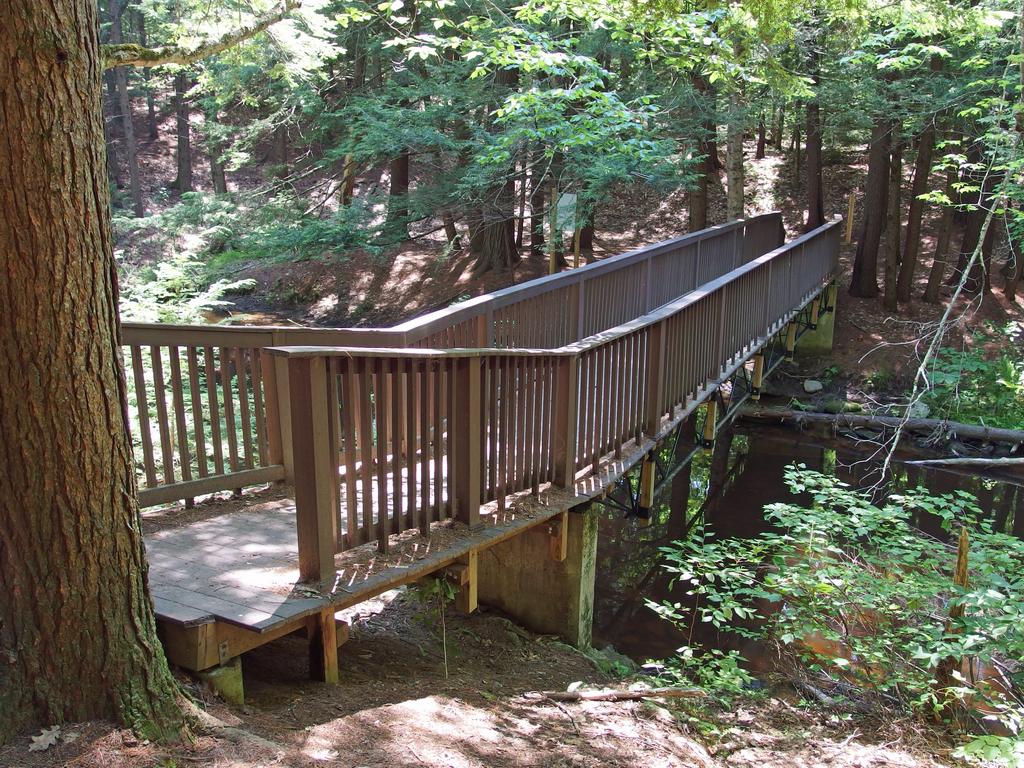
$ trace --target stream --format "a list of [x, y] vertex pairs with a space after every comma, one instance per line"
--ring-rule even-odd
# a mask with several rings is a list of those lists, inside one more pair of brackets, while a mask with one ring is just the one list
[[[594, 643], [597, 648], [609, 645], [640, 663], [669, 657], [689, 640], [683, 632], [645, 607], [645, 599], [687, 602], [682, 588], [672, 591], [669, 576], [660, 566], [659, 548], [688, 535], [700, 535], [702, 518], [706, 529], [719, 537], [753, 537], [769, 528], [762, 509], [773, 502], [808, 503], [791, 493], [784, 482], [784, 469], [793, 462], [805, 464], [809, 469], [835, 475], [855, 488], [869, 488], [877, 481], [881, 457], [871, 457], [848, 440], [827, 441], [784, 429], [738, 426], [721, 432], [713, 450], [698, 452], [688, 466], [679, 471], [657, 499], [648, 525], [623, 517], [619, 511], [606, 508], [600, 519], [594, 617]], [[996, 528], [1024, 539], [1024, 487], [974, 474], [895, 463], [887, 486], [893, 492], [922, 485], [937, 494], [963, 489], [977, 496], [981, 509], [988, 510]], [[740, 648], [732, 636], [719, 636], [711, 626], [698, 623], [694, 628], [694, 644], [741, 651], [755, 673], [762, 667], [764, 651], [754, 643]], [[938, 522], [923, 515], [915, 522], [923, 531], [944, 539]]]

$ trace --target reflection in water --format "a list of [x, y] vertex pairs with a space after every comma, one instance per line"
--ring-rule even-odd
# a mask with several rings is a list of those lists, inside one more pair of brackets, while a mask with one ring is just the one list
[[[763, 506], [780, 501], [809, 505], [809, 499], [791, 495], [784, 481], [783, 468], [796, 461], [818, 471], [836, 475], [854, 487], [868, 488], [877, 477], [878, 467], [847, 446], [829, 447], [786, 430], [738, 429], [721, 432], [712, 451], [700, 452], [677, 473], [652, 510], [649, 526], [610, 512], [600, 520], [594, 627], [595, 645], [609, 644], [638, 661], [668, 657], [683, 644], [713, 645], [724, 649], [737, 647], [734, 635], [721, 637], [707, 624], [692, 627], [692, 638], [645, 607], [645, 599], [687, 601], [682, 589], [672, 591], [668, 575], [661, 569], [659, 548], [689, 535], [713, 535], [721, 537], [753, 537], [767, 529]], [[1024, 539], [1024, 488], [974, 475], [908, 465], [898, 465], [886, 486], [890, 492], [923, 485], [935, 494], [965, 490], [978, 497], [980, 509], [989, 511], [995, 527]], [[915, 523], [923, 530], [940, 538], [944, 536], [936, 521], [923, 514]], [[758, 647], [739, 648], [757, 667]], [[687, 445], [676, 450], [679, 456], [685, 455]]]

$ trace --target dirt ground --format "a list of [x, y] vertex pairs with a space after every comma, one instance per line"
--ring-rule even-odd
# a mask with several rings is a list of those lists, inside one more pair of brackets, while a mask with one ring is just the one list
[[534, 694], [584, 683], [587, 687], [626, 686], [630, 681], [612, 679], [607, 672], [614, 654], [592, 658], [550, 637], [532, 635], [498, 614], [484, 611], [465, 618], [446, 608], [443, 644], [437, 604], [424, 602], [413, 589], [386, 594], [349, 612], [351, 639], [340, 649], [341, 683], [332, 686], [307, 680], [305, 639], [296, 635], [284, 638], [243, 656], [246, 708], [232, 708], [184, 676], [185, 689], [216, 717], [234, 729], [228, 736], [204, 734], [178, 745], [160, 746], [140, 741], [128, 732], [99, 722], [62, 727], [62, 739], [45, 751], [30, 751], [30, 733], [0, 749], [0, 766], [100, 768], [178, 768], [195, 765], [235, 768], [322, 766], [326, 768], [445, 767], [617, 767], [656, 768], [662, 766], [791, 768], [902, 766], [920, 768], [949, 765], [950, 746], [918, 724], [851, 720], [801, 708], [797, 695], [784, 691], [759, 696], [736, 707], [723, 707], [708, 700], [664, 707], [654, 702], [558, 703]]

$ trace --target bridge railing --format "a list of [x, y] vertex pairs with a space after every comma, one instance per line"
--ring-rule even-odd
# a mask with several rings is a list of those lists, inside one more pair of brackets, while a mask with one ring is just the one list
[[375, 539], [384, 550], [392, 534], [451, 516], [473, 527], [479, 522], [480, 504], [495, 501], [501, 506], [508, 494], [549, 483], [570, 488], [579, 474], [645, 437], [654, 439], [695, 408], [833, 279], [838, 265], [839, 219], [735, 268], [680, 298], [607, 331], [555, 349], [420, 349], [292, 347], [271, 349], [270, 353], [287, 361], [295, 458], [295, 488], [302, 578], [315, 579], [332, 569], [334, 553]]
[[294, 462], [286, 366], [268, 357], [267, 348], [303, 345], [386, 348], [521, 347], [556, 348], [607, 329], [655, 308], [781, 244], [784, 236], [778, 212], [730, 223], [609, 258], [587, 266], [517, 285], [385, 329], [328, 329], [289, 327], [203, 326], [125, 323], [122, 336], [129, 393], [129, 426], [139, 470], [140, 503], [144, 506], [291, 477]]

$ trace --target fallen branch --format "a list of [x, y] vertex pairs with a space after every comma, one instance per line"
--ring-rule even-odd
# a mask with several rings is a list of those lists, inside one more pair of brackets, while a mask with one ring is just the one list
[[148, 48], [134, 43], [106, 44], [101, 46], [101, 56], [104, 69], [126, 66], [154, 67], [169, 64], [186, 65], [219, 53], [232, 47], [252, 37], [285, 18], [290, 12], [300, 6], [302, 0], [284, 0], [281, 4], [264, 14], [255, 18], [251, 24], [241, 27], [214, 40], [190, 49], [179, 46], [166, 46], [155, 48]]
[[1024, 458], [1020, 457], [1012, 457], [990, 458], [980, 457], [976, 458], [954, 457], [905, 461], [906, 464], [921, 465], [964, 465], [987, 466], [1012, 465], [1024, 465]]
[[824, 423], [839, 428], [873, 427], [885, 430], [900, 429], [910, 432], [931, 434], [940, 433], [949, 438], [955, 437], [986, 441], [1019, 444], [1024, 443], [1024, 431], [965, 424], [937, 419], [906, 419], [898, 417], [874, 416], [859, 414], [831, 414], [807, 412], [790, 409], [743, 406], [739, 413], [741, 418], [763, 422]]
[[534, 697], [545, 698], [555, 702], [604, 701], [605, 702], [632, 701], [653, 698], [700, 698], [707, 695], [703, 690], [695, 688], [656, 688], [652, 689], [624, 690], [605, 689], [599, 690], [551, 691], [526, 694], [527, 697]]

